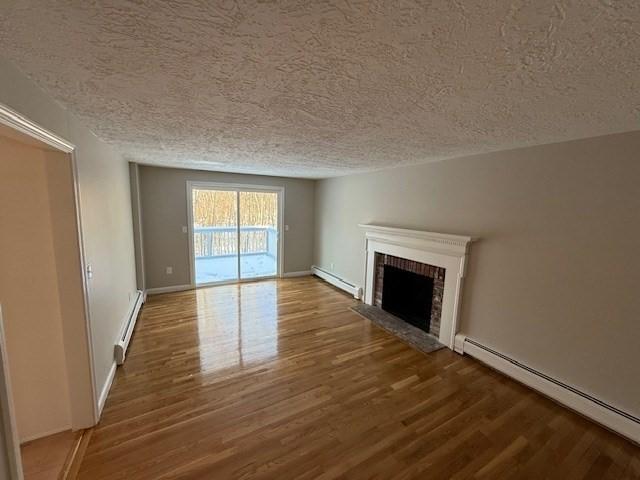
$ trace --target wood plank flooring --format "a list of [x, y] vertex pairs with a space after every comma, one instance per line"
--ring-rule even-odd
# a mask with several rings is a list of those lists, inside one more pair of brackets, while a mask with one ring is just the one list
[[79, 472], [80, 479], [405, 479], [416, 478], [613, 479], [640, 478], [640, 452], [639, 448], [469, 358], [462, 357], [446, 349], [426, 355], [411, 348], [348, 309], [356, 301], [313, 277], [224, 286], [150, 297], [144, 308], [124, 366], [119, 368], [99, 426], [95, 427]]
[[21, 447], [21, 453], [24, 476], [25, 480], [57, 480], [63, 471], [67, 460], [78, 438], [79, 434], [69, 430], [25, 443]]

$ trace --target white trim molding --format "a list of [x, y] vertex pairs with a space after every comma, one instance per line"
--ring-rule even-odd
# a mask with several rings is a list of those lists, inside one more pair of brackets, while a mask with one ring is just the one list
[[163, 287], [159, 287], [149, 288], [145, 290], [144, 295], [153, 295], [167, 293], [178, 292], [190, 290], [195, 290], [196, 287], [190, 284], [185, 284], [181, 285], [169, 286]]
[[106, 380], [101, 390], [98, 402], [98, 421], [101, 416], [109, 393], [115, 377], [117, 366], [115, 359], [113, 362]]
[[445, 277], [439, 342], [454, 350], [454, 342], [458, 327], [460, 312], [463, 281], [466, 271], [466, 264], [471, 242], [475, 240], [473, 237], [405, 229], [378, 225], [363, 224], [359, 226], [365, 231], [365, 247], [366, 255], [365, 274], [364, 303], [372, 306], [374, 301], [373, 296], [375, 285], [375, 253], [386, 254], [435, 266], [445, 268]]
[[496, 351], [462, 334], [458, 334], [455, 339], [456, 351], [461, 354], [469, 355], [477, 360], [527, 386], [582, 415], [627, 438], [640, 445], [640, 419], [572, 386], [566, 384]]
[[38, 125], [7, 106], [0, 103], [0, 123], [12, 128], [31, 137], [41, 141], [46, 144], [56, 149], [66, 153], [74, 152], [75, 146], [71, 143]]
[[309, 276], [313, 274], [311, 270], [308, 270], [304, 271], [299, 271], [287, 272], [282, 275], [283, 278], [293, 278], [298, 277]]
[[362, 288], [356, 285], [350, 283], [342, 279], [334, 274], [314, 265], [311, 270], [312, 274], [322, 279], [338, 288], [343, 290], [352, 295], [357, 299], [362, 299]]
[[[0, 452], [9, 471], [9, 478], [12, 480], [23, 480], [23, 472], [19, 437], [15, 417], [15, 409], [11, 384], [9, 366], [9, 362], [5, 339], [3, 316], [2, 315], [2, 305], [0, 305], [0, 427], [3, 429], [1, 435], [4, 440], [4, 451]], [[0, 470], [0, 477], [3, 473], [2, 468]]]

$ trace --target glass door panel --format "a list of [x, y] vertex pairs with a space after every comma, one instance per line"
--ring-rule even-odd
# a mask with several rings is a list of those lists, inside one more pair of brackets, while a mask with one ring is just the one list
[[237, 192], [193, 187], [192, 194], [193, 243], [195, 274], [195, 283], [199, 285], [217, 282], [238, 280], [238, 215]]
[[279, 250], [278, 245], [279, 238], [278, 231], [278, 192], [239, 191], [240, 221], [240, 275], [241, 279], [277, 276], [277, 270]]

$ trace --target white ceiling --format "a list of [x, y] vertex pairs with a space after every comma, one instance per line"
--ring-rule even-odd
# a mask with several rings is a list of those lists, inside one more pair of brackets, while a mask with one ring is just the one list
[[324, 177], [502, 149], [640, 129], [640, 2], [636, 0], [563, 0], [319, 1], [216, 1], [198, 0], [162, 1], [3, 1], [0, 29], [1, 52], [58, 101], [80, 117], [99, 137], [116, 146], [129, 158], [138, 162], [219, 170], [310, 177]]

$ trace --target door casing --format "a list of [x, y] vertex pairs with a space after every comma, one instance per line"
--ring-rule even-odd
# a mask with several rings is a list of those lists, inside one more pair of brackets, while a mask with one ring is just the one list
[[[82, 291], [83, 313], [83, 321], [85, 329], [85, 336], [69, 339], [74, 342], [86, 342], [89, 366], [89, 385], [77, 378], [70, 378], [69, 384], [79, 389], [90, 388], [92, 402], [90, 415], [84, 412], [89, 405], [84, 405], [77, 408], [72, 407], [71, 415], [72, 427], [75, 430], [89, 427], [97, 424], [100, 418], [99, 389], [96, 383], [95, 362], [93, 348], [90, 302], [90, 294], [85, 253], [80, 198], [80, 188], [75, 145], [67, 140], [44, 128], [18, 112], [5, 105], [0, 103], [0, 124], [26, 135], [55, 149], [68, 155], [71, 167], [73, 195], [75, 211], [76, 230], [79, 252], [79, 259]], [[68, 340], [67, 335], [64, 342]]]
[[4, 447], [5, 452], [0, 452], [5, 458], [4, 464], [8, 470], [10, 480], [23, 480], [23, 473], [20, 446], [15, 417], [15, 410], [13, 400], [7, 354], [2, 313], [2, 307], [0, 304], [0, 410], [2, 429], [2, 444]]

